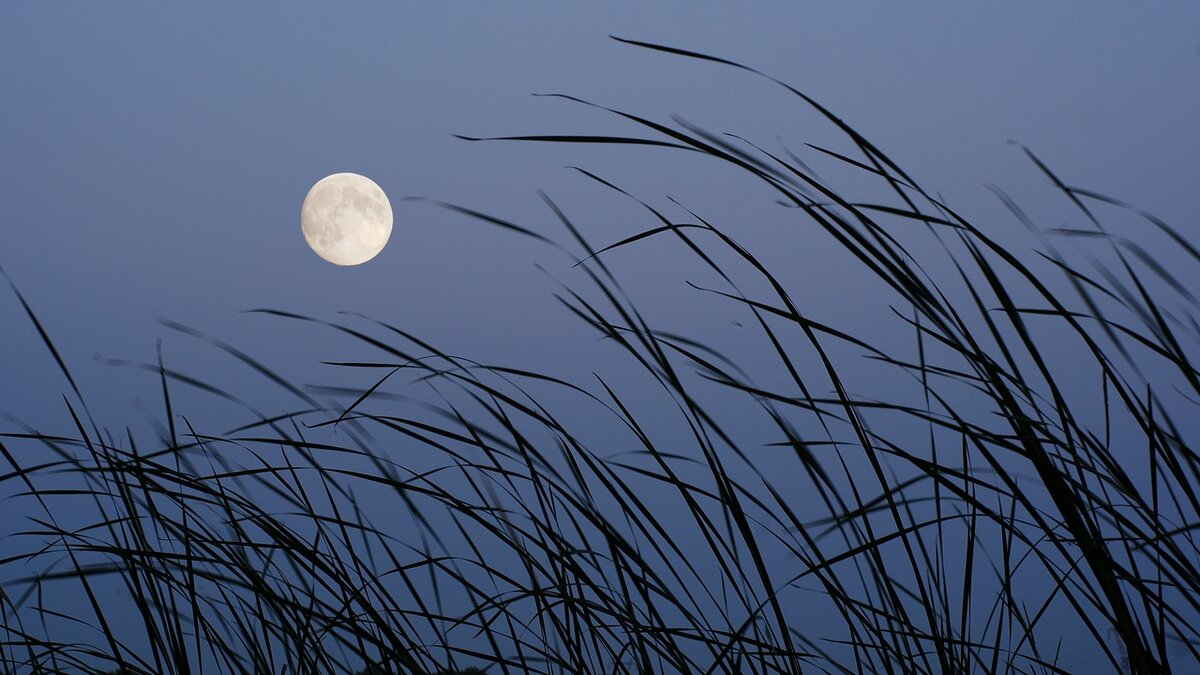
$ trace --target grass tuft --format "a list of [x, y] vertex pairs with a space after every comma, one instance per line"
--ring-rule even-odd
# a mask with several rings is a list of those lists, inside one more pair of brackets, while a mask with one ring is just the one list
[[[0, 434], [0, 492], [9, 514], [0, 602], [0, 671], [24, 673], [532, 673], [1070, 672], [1083, 666], [1135, 673], [1184, 672], [1200, 667], [1200, 461], [1195, 450], [1200, 378], [1194, 359], [1200, 332], [1189, 274], [1154, 258], [1155, 234], [1200, 263], [1198, 249], [1170, 224], [1122, 201], [1072, 186], [1027, 149], [1031, 162], [1076, 210], [1085, 227], [1041, 228], [1005, 193], [996, 195], [1041, 244], [1035, 256], [1018, 256], [995, 238], [1009, 223], [978, 225], [937, 198], [853, 128], [801, 91], [770, 77], [845, 136], [847, 148], [811, 150], [880, 184], [889, 199], [863, 201], [828, 184], [796, 157], [678, 120], [661, 122], [564, 96], [611, 113], [636, 131], [621, 135], [530, 135], [463, 139], [662, 148], [723, 163], [773, 191], [797, 237], [819, 237], [843, 251], [881, 308], [869, 333], [827, 323], [805, 309], [819, 285], [779, 266], [779, 251], [760, 251], [678, 201], [654, 207], [611, 179], [580, 168], [581, 179], [644, 207], [646, 227], [632, 236], [595, 245], [562, 205], [543, 194], [550, 219], [567, 234], [562, 244], [540, 229], [446, 202], [431, 202], [473, 221], [540, 242], [569, 262], [573, 281], [556, 294], [564, 311], [590, 327], [625, 364], [586, 381], [448, 354], [399, 326], [351, 314], [332, 321], [266, 308], [273, 321], [308, 324], [375, 352], [369, 360], [326, 362], [357, 377], [361, 387], [302, 386], [232, 345], [177, 322], [165, 327], [209, 345], [280, 388], [293, 408], [277, 414], [165, 363], [125, 364], [154, 374], [164, 417], [148, 434], [94, 422], [75, 378], [27, 302], [9, 283], [69, 385], [60, 431], [15, 427]], [[735, 345], [663, 330], [621, 283], [620, 256], [660, 239], [710, 279], [687, 287], [744, 331]], [[183, 389], [239, 406], [245, 417], [227, 430], [198, 429], [177, 394]], [[633, 47], [763, 75], [723, 58], [622, 39]], [[1136, 238], [1114, 235], [1109, 217], [1149, 222]]]

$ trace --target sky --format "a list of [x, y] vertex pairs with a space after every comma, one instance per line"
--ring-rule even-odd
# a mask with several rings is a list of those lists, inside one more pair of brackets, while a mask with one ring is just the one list
[[[749, 11], [721, 4], [665, 3], [584, 8], [533, 3], [502, 7], [419, 4], [287, 5], [109, 8], [6, 2], [0, 27], [0, 110], [5, 140], [0, 159], [1, 264], [22, 290], [88, 388], [119, 387], [101, 398], [126, 406], [131, 383], [93, 356], [146, 360], [164, 331], [157, 317], [180, 321], [255, 351], [294, 352], [299, 340], [264, 339], [264, 319], [239, 312], [267, 306], [329, 317], [343, 309], [401, 322], [454, 351], [506, 360], [530, 354], [529, 346], [570, 359], [563, 342], [587, 336], [552, 303], [553, 286], [533, 265], [551, 260], [545, 249], [404, 196], [450, 201], [500, 215], [556, 237], [562, 234], [535, 193], [542, 188], [576, 213], [632, 213], [564, 167], [574, 164], [611, 172], [655, 198], [665, 194], [711, 195], [704, 182], [727, 180], [709, 167], [654, 154], [560, 146], [466, 143], [453, 135], [635, 131], [599, 112], [530, 94], [565, 93], [660, 119], [674, 113], [713, 129], [789, 144], [836, 142], [828, 129], [778, 90], [743, 73], [639, 50], [609, 40], [612, 34], [709, 52], [754, 66], [806, 91], [866, 134], [928, 187], [975, 214], [1001, 215], [986, 184], [1004, 187], [1035, 214], [1061, 201], [1009, 140], [1029, 146], [1070, 181], [1142, 205], [1187, 232], [1200, 209], [1195, 151], [1200, 141], [1200, 7], [1181, 1], [1140, 8], [1120, 3], [1023, 3], [966, 7], [947, 2], [900, 8], [885, 4], [764, 3]], [[326, 265], [305, 247], [298, 221], [300, 202], [315, 180], [342, 170], [368, 175], [385, 189], [394, 205], [396, 228], [388, 248], [370, 265], [348, 270]], [[63, 386], [9, 293], [0, 299], [5, 332], [0, 399], [17, 416], [37, 415]], [[589, 231], [601, 242], [644, 225], [592, 218]]]
[[[105, 364], [106, 359], [151, 361], [161, 338], [166, 360], [239, 391], [268, 392], [260, 377], [160, 322], [176, 320], [240, 347], [305, 382], [332, 376], [316, 362], [346, 353], [338, 336], [243, 311], [264, 306], [332, 319], [341, 311], [359, 312], [403, 326], [449, 351], [488, 361], [586, 374], [596, 336], [556, 305], [556, 280], [579, 281], [568, 259], [545, 246], [483, 225], [414, 197], [451, 202], [499, 216], [560, 240], [566, 236], [536, 192], [543, 189], [580, 223], [595, 243], [608, 243], [652, 225], [637, 210], [566, 167], [588, 167], [659, 205], [674, 195], [762, 248], [803, 286], [838, 279], [803, 300], [818, 315], [870, 330], [870, 319], [856, 314], [865, 291], [818, 242], [775, 249], [779, 214], [765, 190], [718, 167], [651, 150], [463, 141], [455, 136], [567, 133], [632, 133], [638, 130], [596, 109], [531, 94], [564, 93], [661, 120], [675, 114], [703, 126], [793, 148], [819, 171], [840, 170], [803, 145], [845, 143], [780, 88], [742, 72], [638, 49], [610, 40], [612, 35], [711, 53], [749, 65], [800, 88], [857, 128], [947, 202], [987, 223], [1002, 240], [1019, 228], [986, 186], [1001, 187], [1050, 228], [1076, 217], [1015, 144], [1029, 147], [1070, 182], [1138, 204], [1200, 240], [1200, 4], [1180, 1], [1143, 4], [1110, 2], [1008, 3], [614, 2], [588, 6], [564, 3], [218, 3], [129, 5], [5, 2], [0, 18], [0, 265], [30, 302], [101, 418], [122, 419], [154, 404], [156, 383], [144, 373]], [[305, 246], [298, 219], [303, 196], [320, 177], [345, 170], [369, 176], [388, 193], [395, 213], [391, 242], [377, 258], [356, 269], [329, 266]], [[0, 288], [0, 412], [50, 429], [61, 423], [64, 381], [11, 292]], [[674, 266], [652, 245], [615, 261], [651, 312], [673, 328], [724, 331], [677, 297], [692, 269]]]

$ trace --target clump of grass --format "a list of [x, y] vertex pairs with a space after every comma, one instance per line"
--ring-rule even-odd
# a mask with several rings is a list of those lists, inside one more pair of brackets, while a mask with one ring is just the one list
[[[155, 444], [113, 433], [90, 418], [81, 392], [29, 305], [24, 307], [69, 381], [68, 432], [12, 431], [3, 443], [39, 445], [52, 453], [45, 461], [22, 462], [4, 445], [0, 489], [28, 505], [27, 549], [0, 562], [8, 575], [0, 599], [0, 663], [11, 672], [426, 673], [477, 667], [487, 672], [1067, 672], [1064, 651], [1091, 650], [1113, 670], [1144, 673], [1193, 668], [1200, 660], [1200, 562], [1194, 416], [1200, 381], [1191, 353], [1200, 334], [1190, 287], [1133, 242], [1108, 233], [1098, 215], [1100, 205], [1129, 210], [1197, 262], [1200, 252], [1168, 224], [1107, 197], [1068, 185], [1030, 153], [1037, 167], [1076, 207], [1086, 227], [1059, 233], [1103, 242], [1115, 265], [1081, 264], [1049, 243], [1029, 262], [922, 188], [882, 151], [805, 94], [787, 89], [845, 134], [850, 151], [817, 150], [880, 181], [894, 196], [889, 203], [860, 202], [819, 180], [796, 158], [682, 123], [668, 125], [612, 109], [645, 136], [523, 136], [509, 140], [669, 147], [726, 163], [771, 188], [795, 219], [837, 242], [882, 289], [893, 312], [877, 320], [904, 327], [912, 340], [902, 346], [817, 321], [771, 267], [727, 230], [676, 204], [672, 214], [646, 203], [647, 230], [597, 247], [549, 196], [546, 205], [572, 241], [561, 247], [532, 228], [464, 207], [444, 205], [472, 219], [550, 244], [571, 259], [582, 282], [561, 289], [561, 303], [637, 366], [637, 396], [617, 384], [629, 371], [585, 382], [453, 356], [398, 326], [359, 317], [336, 323], [276, 310], [259, 310], [278, 319], [320, 324], [376, 351], [377, 360], [336, 363], [363, 375], [361, 389], [302, 388], [236, 348], [175, 323], [167, 326], [206, 340], [277, 384], [297, 409], [271, 415], [196, 377], [156, 363], [140, 364], [160, 382], [164, 415]], [[608, 260], [641, 242], [666, 237], [712, 273], [714, 307], [749, 318], [751, 353], [736, 353], [658, 329], [630, 298]], [[217, 434], [196, 429], [171, 397], [182, 386], [243, 405], [250, 421]], [[747, 425], [773, 439], [766, 450], [790, 453], [787, 465], [744, 439]], [[643, 48], [750, 70], [715, 57], [634, 42]], [[584, 171], [584, 178], [629, 198], [615, 181]], [[860, 388], [886, 378], [908, 381], [908, 388]], [[1081, 360], [1100, 386], [1080, 388]], [[769, 382], [748, 374], [769, 360]], [[1016, 219], [1035, 227], [1003, 194]]]

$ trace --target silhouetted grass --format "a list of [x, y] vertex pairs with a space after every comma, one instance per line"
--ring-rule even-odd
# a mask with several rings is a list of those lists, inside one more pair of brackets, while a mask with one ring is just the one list
[[[817, 179], [798, 159], [684, 123], [669, 125], [611, 109], [646, 136], [521, 136], [509, 140], [667, 147], [730, 165], [772, 189], [807, 236], [832, 237], [880, 287], [892, 311], [874, 318], [911, 336], [904, 345], [830, 326], [806, 314], [802, 297], [821, 288], [793, 288], [729, 231], [675, 203], [676, 217], [644, 203], [649, 227], [635, 236], [596, 246], [548, 196], [544, 201], [571, 241], [561, 246], [530, 228], [461, 206], [442, 204], [469, 218], [550, 245], [571, 259], [582, 282], [561, 288], [560, 302], [637, 368], [583, 382], [449, 355], [398, 326], [355, 316], [336, 323], [276, 310], [259, 310], [277, 320], [317, 323], [375, 351], [375, 361], [333, 364], [361, 374], [361, 388], [301, 387], [240, 350], [177, 323], [167, 327], [207, 341], [277, 385], [297, 409], [273, 416], [200, 378], [156, 363], [135, 364], [158, 377], [164, 411], [157, 444], [94, 421], [67, 365], [22, 297], [23, 306], [70, 383], [65, 432], [17, 429], [3, 435], [0, 494], [30, 515], [19, 551], [4, 560], [0, 663], [9, 672], [238, 673], [426, 673], [476, 666], [489, 673], [546, 672], [1066, 672], [1061, 650], [1094, 651], [1115, 670], [1144, 673], [1194, 669], [1200, 661], [1200, 559], [1194, 419], [1200, 382], [1191, 354], [1200, 335], [1190, 284], [1135, 243], [1106, 231], [1097, 208], [1126, 208], [1196, 262], [1200, 253], [1170, 225], [1112, 199], [1068, 185], [1030, 153], [1035, 166], [1073, 203], [1086, 227], [1047, 232], [1037, 257], [1018, 257], [978, 226], [917, 185], [891, 158], [805, 94], [787, 88], [845, 134], [854, 153], [815, 149], [882, 182], [893, 202], [862, 203]], [[658, 329], [635, 305], [606, 261], [643, 241], [673, 236], [721, 285], [703, 288], [718, 310], [751, 321], [742, 354]], [[241, 405], [251, 421], [217, 435], [198, 431], [171, 397], [182, 387]], [[1080, 263], [1054, 246], [1049, 234], [1102, 242], [1115, 264]], [[580, 170], [617, 199], [633, 198], [614, 180]], [[646, 49], [748, 69], [718, 58], [633, 42]], [[45, 461], [20, 463], [9, 447], [43, 447]], [[766, 448], [744, 441], [748, 427], [774, 439]], [[1014, 201], [998, 192], [1018, 220], [1038, 231]]]

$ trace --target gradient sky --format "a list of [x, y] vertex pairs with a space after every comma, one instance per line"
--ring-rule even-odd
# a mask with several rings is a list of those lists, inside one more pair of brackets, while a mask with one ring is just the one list
[[[169, 361], [239, 391], [270, 391], [246, 369], [161, 326], [158, 317], [181, 321], [243, 348], [305, 382], [325, 376], [315, 361], [342, 355], [337, 337], [241, 311], [266, 306], [333, 319], [339, 310], [362, 312], [400, 325], [454, 353], [536, 369], [571, 368], [596, 337], [553, 302], [554, 282], [534, 265], [571, 282], [570, 261], [537, 244], [404, 196], [420, 196], [476, 207], [560, 239], [565, 236], [535, 192], [544, 188], [601, 244], [652, 226], [639, 212], [564, 167], [587, 166], [659, 205], [668, 193], [719, 219], [736, 235], [769, 248], [773, 236], [763, 223], [780, 216], [765, 190], [718, 168], [651, 150], [465, 142], [452, 135], [637, 132], [598, 111], [531, 93], [566, 93], [661, 120], [675, 113], [706, 127], [796, 149], [818, 171], [839, 169], [802, 145], [845, 143], [779, 88], [741, 72], [628, 47], [608, 39], [614, 35], [703, 51], [745, 63], [795, 85], [842, 116], [950, 204], [998, 231], [1018, 228], [985, 185], [1001, 186], [1048, 228], [1076, 217], [1011, 141], [1029, 146], [1071, 183], [1104, 192], [1146, 208], [1200, 241], [1200, 3], [1152, 3], [807, 3], [610, 2], [588, 8], [555, 3], [227, 3], [130, 5], [5, 2], [0, 13], [0, 263], [39, 314], [101, 418], [122, 419], [157, 394], [146, 374], [107, 366], [95, 357], [151, 361], [160, 336]], [[307, 248], [298, 225], [301, 200], [314, 181], [342, 170], [368, 175], [389, 193], [396, 217], [392, 240], [374, 261], [353, 270], [328, 265]], [[7, 288], [0, 293], [0, 413], [57, 429], [65, 383]], [[639, 299], [682, 330], [700, 320], [672, 301], [688, 271], [656, 264], [652, 247], [624, 258], [624, 273], [648, 292]], [[851, 280], [804, 299], [824, 319], [871, 326], [853, 313], [863, 289]], [[797, 261], [796, 281], [812, 285], [840, 271], [812, 250], [775, 251], [779, 262]]]
[[[130, 383], [91, 357], [149, 359], [162, 329], [156, 315], [188, 323], [255, 351], [299, 349], [239, 310], [267, 306], [330, 317], [338, 310], [360, 311], [401, 323], [453, 351], [502, 360], [559, 348], [564, 340], [588, 336], [549, 299], [553, 286], [532, 264], [556, 259], [542, 248], [402, 196], [426, 196], [478, 208], [560, 236], [534, 191], [544, 188], [574, 213], [634, 214], [563, 167], [577, 164], [618, 177], [648, 198], [689, 190], [702, 203], [724, 177], [695, 162], [653, 165], [663, 153], [462, 142], [452, 134], [636, 131], [599, 113], [530, 93], [565, 92], [662, 120], [673, 112], [711, 128], [802, 149], [805, 142], [837, 143], [824, 125], [765, 82], [734, 71], [635, 49], [608, 40], [610, 34], [707, 51], [755, 66], [805, 90], [859, 128], [920, 180], [972, 215], [1001, 215], [985, 183], [1007, 188], [1034, 214], [1061, 201], [1009, 140], [1029, 145], [1070, 181], [1143, 205], [1186, 232], [1196, 233], [1200, 199], [1200, 7], [1193, 3], [1010, 3], [981, 5], [941, 2], [900, 9], [888, 3], [763, 3], [750, 12], [723, 5], [606, 3], [604, 10], [535, 2], [510, 6], [394, 3], [330, 7], [322, 3], [137, 7], [5, 3], [0, 15], [0, 107], [4, 142], [0, 158], [0, 263], [28, 297], [87, 388], [120, 406], [128, 404]], [[324, 264], [303, 244], [298, 208], [312, 182], [338, 170], [364, 173], [384, 187], [395, 205], [396, 229], [388, 249], [363, 268], [347, 270]], [[5, 348], [0, 356], [0, 402], [18, 416], [36, 415], [63, 387], [9, 293], [0, 293]], [[593, 216], [583, 224], [602, 243], [649, 225]], [[830, 165], [801, 152], [819, 170]]]

